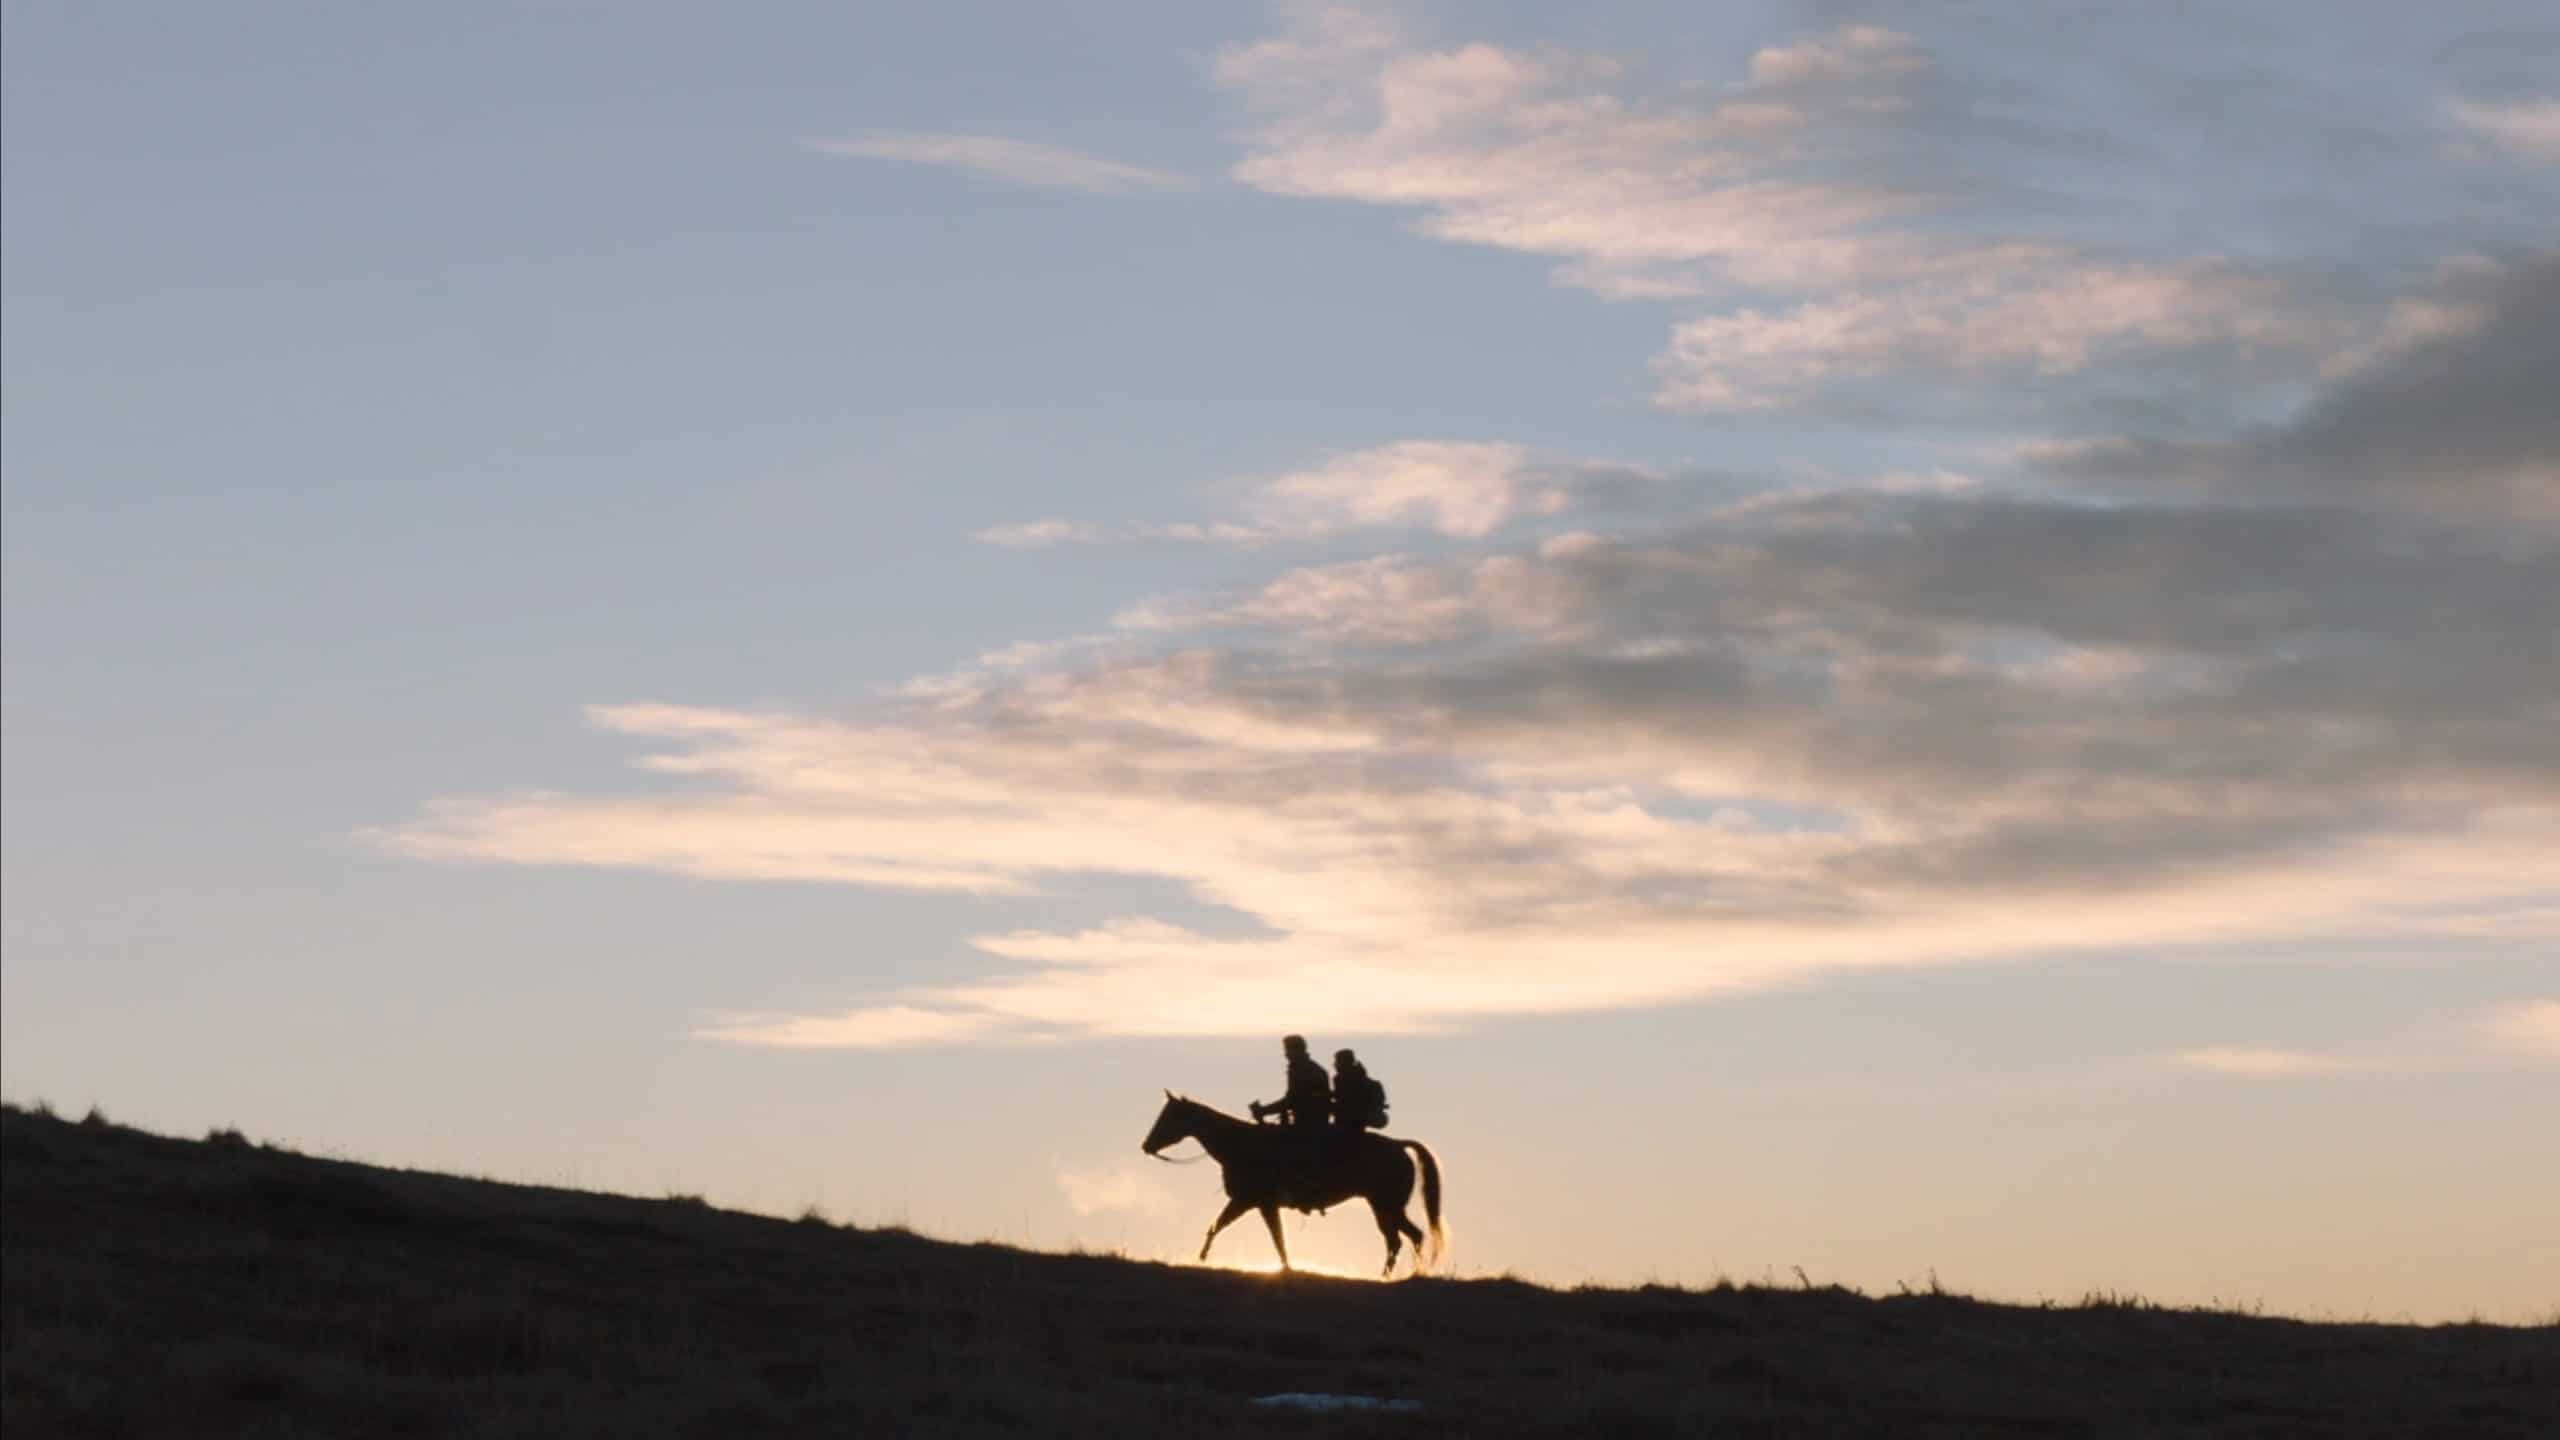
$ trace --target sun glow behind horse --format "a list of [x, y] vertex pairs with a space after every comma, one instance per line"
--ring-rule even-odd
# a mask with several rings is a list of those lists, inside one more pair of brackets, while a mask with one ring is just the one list
[[[1384, 1284], [1387, 1278], [1363, 1267], [1293, 1257], [1286, 1265], [1277, 1256], [1254, 1256], [1223, 1255], [1196, 1262], [1206, 1267], [1262, 1276], [1311, 1275], [1366, 1284]], [[1171, 1256], [1172, 1264], [1189, 1257]]]

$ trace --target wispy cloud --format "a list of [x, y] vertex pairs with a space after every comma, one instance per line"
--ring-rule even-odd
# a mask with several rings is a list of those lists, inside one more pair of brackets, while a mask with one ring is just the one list
[[1625, 68], [1607, 57], [1471, 43], [1433, 49], [1374, 18], [1323, 11], [1306, 18], [1287, 35], [1225, 52], [1217, 73], [1254, 116], [1236, 178], [1264, 190], [1419, 209], [1422, 231], [1441, 239], [1526, 252], [1567, 262], [1558, 278], [1605, 292], [1689, 295], [1738, 270], [1775, 282], [1815, 272], [1834, 277], [1857, 270], [1876, 250], [1856, 233], [1909, 206], [1909, 199], [1878, 183], [1813, 180], [1791, 162], [1845, 108], [1840, 86], [1886, 85], [1926, 63], [1906, 38], [1870, 27], [1841, 32], [1793, 51], [1765, 51], [1756, 75], [1732, 92], [1699, 105], [1619, 94]]
[[2013, 245], [1947, 256], [1944, 278], [1916, 279], [1887, 288], [1860, 287], [1778, 309], [1746, 308], [1683, 322], [1658, 365], [1657, 401], [1672, 409], [1699, 412], [1759, 409], [1796, 401], [1841, 381], [1931, 369], [1961, 377], [2070, 375], [2122, 354], [2222, 345], [2310, 351], [2342, 334], [2337, 316], [2291, 302], [2270, 278], [2221, 263], [2109, 264], [2045, 246]]
[[829, 1016], [731, 1014], [718, 1016], [695, 1032], [699, 1038], [779, 1049], [893, 1049], [1022, 1039], [1022, 1032], [1001, 1015], [985, 1011], [961, 1011], [885, 1003]]
[[1244, 548], [1328, 539], [1355, 532], [1394, 530], [1458, 540], [1483, 540], [1519, 522], [1552, 519], [1572, 508], [1623, 504], [1663, 478], [1640, 467], [1605, 462], [1563, 460], [1511, 443], [1413, 439], [1325, 455], [1309, 465], [1250, 480], [1238, 514], [1210, 520], [1173, 521], [1109, 529], [1057, 517], [977, 531], [981, 542], [1020, 548], [1065, 544], [1146, 541], [1208, 544]]
[[1470, 43], [1433, 48], [1379, 19], [1316, 11], [1282, 37], [1226, 51], [1217, 73], [1253, 116], [1236, 179], [1277, 193], [1347, 199], [1414, 211], [1425, 235], [1552, 258], [1557, 280], [1617, 300], [1711, 303], [1715, 311], [1682, 321], [1659, 365], [1658, 403], [1683, 411], [1750, 410], [1802, 402], [1833, 386], [1897, 373], [2030, 379], [2078, 374], [2099, 357], [2190, 352], [2312, 352], [2340, 342], [2344, 317], [2323, 297], [2217, 258], [2144, 259], [1999, 221], [2002, 159], [2031, 167], [2071, 161], [2076, 126], [1990, 128], [1920, 40], [1876, 25], [1852, 25], [1764, 48], [1723, 88], [1663, 95], [1642, 90], [1633, 67], [1608, 57]]
[[2560, 999], [2515, 1004], [2483, 1018], [2476, 1023], [2476, 1033], [2483, 1046], [2502, 1053], [2542, 1060], [2560, 1060]]
[[2447, 104], [2446, 113], [2455, 125], [2472, 137], [2516, 157], [2543, 163], [2560, 163], [2560, 98], [2538, 98], [2499, 103], [2455, 99]]
[[2235, 1077], [2257, 1079], [2281, 1079], [2377, 1069], [2379, 1062], [2314, 1052], [2256, 1048], [2216, 1047], [2179, 1052], [2163, 1057], [2167, 1063], [2179, 1068]]
[[928, 164], [969, 171], [996, 180], [1029, 187], [1068, 190], [1092, 194], [1117, 194], [1188, 187], [1193, 182], [1179, 174], [1039, 142], [987, 135], [874, 132], [847, 139], [814, 139], [803, 142], [810, 149], [838, 156]]
[[1072, 1212], [1079, 1216], [1119, 1213], [1144, 1215], [1166, 1210], [1171, 1198], [1159, 1180], [1130, 1166], [1111, 1168], [1059, 1169], [1055, 1178]]
[[1524, 507], [1560, 509], [1565, 497], [1560, 489], [1537, 490], [1527, 451], [1515, 445], [1410, 441], [1333, 457], [1317, 467], [1280, 476], [1260, 486], [1248, 506], [1251, 525], [1269, 534], [1299, 537], [1320, 536], [1348, 528], [1373, 528], [1417, 522], [1443, 535], [1482, 539]]
[[994, 526], [977, 532], [971, 537], [981, 542], [1009, 548], [1030, 549], [1077, 543], [1091, 543], [1107, 537], [1099, 527], [1084, 523], [1053, 518], [1035, 521]]
[[2560, 1061], [2560, 999], [2512, 1003], [2462, 1023], [2456, 1032], [2457, 1049], [2428, 1058], [2396, 1057], [2268, 1048], [2214, 1047], [2171, 1053], [2158, 1058], [2177, 1068], [2248, 1078], [2280, 1078], [2451, 1065], [2478, 1065], [2481, 1054], [2533, 1061]]

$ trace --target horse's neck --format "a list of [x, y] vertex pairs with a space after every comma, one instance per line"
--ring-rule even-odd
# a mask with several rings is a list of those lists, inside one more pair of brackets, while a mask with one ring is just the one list
[[1195, 1119], [1195, 1134], [1205, 1150], [1223, 1162], [1238, 1148], [1238, 1141], [1259, 1127], [1194, 1101], [1197, 1112]]

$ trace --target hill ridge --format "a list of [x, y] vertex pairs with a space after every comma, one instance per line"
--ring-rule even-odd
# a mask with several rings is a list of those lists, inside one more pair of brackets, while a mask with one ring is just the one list
[[[254, 1145], [231, 1130], [197, 1142], [11, 1108], [0, 1120], [7, 1290], [0, 1300], [0, 1375], [13, 1434], [843, 1434], [1414, 1434], [1419, 1423], [1471, 1435], [2560, 1434], [2560, 1327], [2327, 1322], [2109, 1301], [2038, 1308], [1928, 1292], [1871, 1299], [1833, 1286], [1552, 1290], [1509, 1278], [1373, 1282], [1208, 1269], [780, 1219], [701, 1204], [405, 1170]], [[1273, 1414], [1246, 1403], [1259, 1394], [1353, 1392], [1421, 1402], [1424, 1414]]]

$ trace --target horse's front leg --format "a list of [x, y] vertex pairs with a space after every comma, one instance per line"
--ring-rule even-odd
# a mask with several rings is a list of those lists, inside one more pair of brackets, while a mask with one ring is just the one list
[[1274, 1204], [1267, 1203], [1260, 1206], [1260, 1211], [1272, 1238], [1284, 1271], [1293, 1270], [1288, 1254], [1278, 1207]]
[[1199, 1260], [1205, 1261], [1218, 1234], [1253, 1206], [1242, 1200], [1231, 1200], [1208, 1229], [1198, 1256]]

